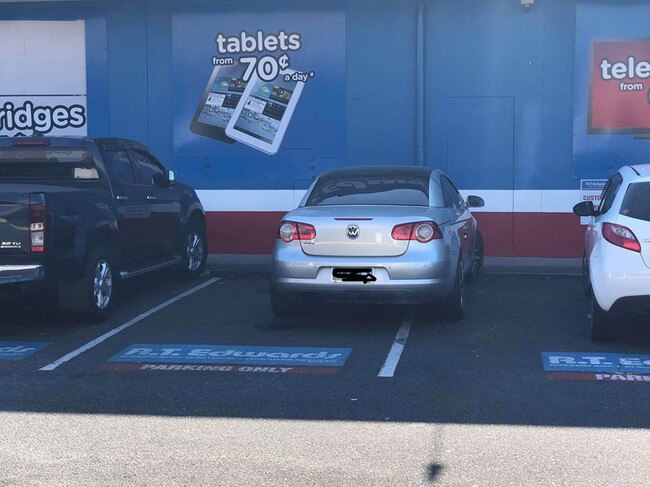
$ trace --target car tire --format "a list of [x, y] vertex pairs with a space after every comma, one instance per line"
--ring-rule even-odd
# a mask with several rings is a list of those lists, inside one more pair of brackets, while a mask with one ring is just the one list
[[271, 287], [270, 296], [271, 308], [276, 317], [281, 318], [290, 318], [298, 315], [301, 309], [301, 306], [299, 302], [278, 291]]
[[189, 280], [199, 278], [203, 273], [205, 269], [207, 259], [208, 251], [206, 234], [204, 226], [196, 221], [190, 221], [182, 235], [180, 244], [181, 264], [181, 274], [183, 278]]
[[482, 272], [484, 263], [484, 244], [482, 234], [477, 230], [476, 236], [476, 240], [473, 257], [472, 265], [470, 271], [467, 277], [467, 282], [473, 282], [477, 280], [480, 276]]
[[592, 292], [591, 303], [591, 337], [594, 342], [601, 342], [610, 341], [615, 338], [614, 326], [616, 321], [614, 316], [601, 308]]
[[457, 266], [456, 276], [453, 289], [447, 297], [438, 303], [440, 317], [444, 320], [450, 322], [458, 322], [463, 318], [465, 305], [465, 277], [463, 271], [462, 259], [459, 259]]
[[58, 292], [59, 306], [62, 310], [80, 313], [84, 320], [90, 322], [100, 322], [106, 319], [111, 314], [115, 297], [115, 285], [117, 276], [109, 251], [103, 245], [90, 250], [87, 257], [83, 278], [70, 282], [60, 284]]
[[589, 269], [587, 257], [585, 252], [582, 259], [582, 282], [584, 291], [586, 296], [592, 296], [592, 288], [590, 280]]

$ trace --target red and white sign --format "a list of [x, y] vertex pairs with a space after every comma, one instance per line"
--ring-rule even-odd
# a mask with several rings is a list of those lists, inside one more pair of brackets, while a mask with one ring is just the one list
[[592, 73], [589, 109], [588, 133], [639, 133], [650, 132], [650, 39], [635, 39], [633, 40], [597, 41], [592, 44]]

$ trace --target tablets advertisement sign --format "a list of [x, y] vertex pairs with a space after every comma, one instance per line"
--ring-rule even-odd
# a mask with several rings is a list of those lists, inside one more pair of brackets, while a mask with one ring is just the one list
[[221, 12], [199, 16], [181, 11], [173, 16], [173, 56], [175, 107], [174, 128], [175, 153], [182, 178], [200, 188], [202, 181], [229, 178], [240, 180], [309, 179], [330, 165], [338, 165], [345, 158], [345, 25], [343, 12], [307, 11], [301, 12], [271, 12], [263, 18], [255, 13]]

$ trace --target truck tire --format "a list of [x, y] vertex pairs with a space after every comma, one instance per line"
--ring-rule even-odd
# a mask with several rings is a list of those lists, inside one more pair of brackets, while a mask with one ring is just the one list
[[61, 284], [59, 288], [59, 307], [63, 310], [77, 312], [88, 322], [99, 322], [104, 320], [111, 314], [115, 295], [115, 285], [116, 277], [110, 253], [105, 247], [99, 246], [92, 249], [88, 252], [83, 278], [70, 282]]
[[438, 315], [444, 320], [450, 322], [458, 322], [463, 318], [465, 305], [465, 280], [463, 270], [462, 259], [459, 258], [457, 266], [456, 276], [453, 289], [449, 295], [444, 299], [437, 302], [438, 310]]
[[181, 274], [184, 279], [198, 279], [204, 272], [207, 259], [207, 242], [205, 228], [195, 220], [189, 222], [181, 238], [180, 251], [182, 261], [181, 266]]
[[598, 303], [592, 292], [591, 303], [591, 337], [593, 342], [604, 342], [613, 340], [615, 337], [615, 330], [614, 326], [616, 322], [616, 317], [602, 309]]

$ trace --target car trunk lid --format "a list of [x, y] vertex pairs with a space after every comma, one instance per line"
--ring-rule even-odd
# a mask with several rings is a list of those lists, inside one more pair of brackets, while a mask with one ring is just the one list
[[396, 240], [392, 238], [391, 233], [394, 226], [405, 223], [426, 220], [427, 207], [361, 206], [324, 206], [320, 207], [304, 207], [293, 212], [288, 219], [298, 222], [313, 225], [316, 230], [316, 237], [311, 240], [301, 240], [301, 246], [305, 254], [315, 256], [347, 256], [392, 257], [404, 254], [409, 246], [409, 240]]

